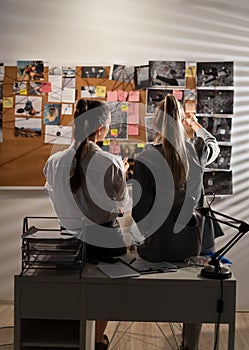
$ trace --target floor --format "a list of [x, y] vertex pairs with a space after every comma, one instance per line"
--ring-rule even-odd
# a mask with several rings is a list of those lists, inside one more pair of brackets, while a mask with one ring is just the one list
[[[118, 322], [109, 322], [106, 332], [111, 340], [112, 339], [109, 350], [176, 350], [181, 340], [181, 324], [154, 323], [136, 322], [121, 322], [119, 325]], [[13, 329], [1, 328], [1, 327], [14, 324], [14, 308], [13, 304], [0, 303], [0, 349], [3, 350], [12, 350], [14, 346], [3, 346], [1, 344], [13, 341]], [[236, 327], [235, 350], [249, 350], [249, 312], [236, 312]], [[202, 350], [214, 350], [213, 338], [214, 325], [204, 324], [202, 330], [199, 349]], [[219, 350], [226, 350], [228, 325], [220, 325], [220, 333]], [[112, 338], [113, 333], [116, 335]]]

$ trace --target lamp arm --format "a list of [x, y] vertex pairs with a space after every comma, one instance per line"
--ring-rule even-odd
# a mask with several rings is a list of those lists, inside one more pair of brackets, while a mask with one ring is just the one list
[[[240, 220], [234, 218], [222, 213], [213, 210], [209, 208], [200, 208], [200, 211], [202, 215], [212, 220], [219, 222], [236, 229], [240, 231], [239, 232], [229, 240], [226, 244], [213, 254], [213, 255], [210, 262], [208, 263], [211, 265], [217, 265], [221, 257], [221, 254], [225, 254], [243, 237], [249, 230], [249, 224], [246, 223]], [[239, 226], [227, 221], [222, 220], [213, 215], [214, 214], [228, 219], [241, 225], [239, 225]], [[209, 215], [209, 211], [210, 213], [212, 215]]]

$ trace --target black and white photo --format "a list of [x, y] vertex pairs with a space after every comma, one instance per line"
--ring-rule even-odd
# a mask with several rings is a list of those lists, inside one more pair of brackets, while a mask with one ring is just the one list
[[197, 114], [211, 115], [220, 114], [226, 114], [230, 115], [233, 114], [233, 105], [234, 91], [232, 90], [218, 90], [214, 89], [210, 90], [202, 89], [198, 89], [197, 92]]
[[176, 86], [185, 87], [186, 83], [186, 61], [149, 61], [149, 72], [150, 86]]
[[233, 62], [198, 62], [197, 65], [197, 87], [219, 86], [222, 87], [229, 86], [233, 86]]

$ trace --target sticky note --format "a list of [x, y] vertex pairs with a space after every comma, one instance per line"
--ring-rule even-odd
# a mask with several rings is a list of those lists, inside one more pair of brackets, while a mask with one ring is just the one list
[[3, 108], [13, 108], [13, 97], [4, 97], [3, 100]]
[[96, 96], [104, 98], [106, 97], [106, 86], [96, 86], [96, 88], [95, 92]]
[[137, 124], [129, 124], [128, 127], [128, 135], [139, 135], [139, 125]]
[[47, 82], [45, 83], [41, 83], [41, 89], [42, 93], [48, 93], [52, 91], [52, 86], [51, 82]]
[[129, 103], [128, 106], [128, 123], [131, 124], [139, 124], [139, 103]]
[[186, 66], [186, 77], [196, 77], [196, 66]]
[[110, 142], [110, 153], [115, 154], [120, 154], [121, 152], [121, 148], [120, 143], [116, 142], [112, 142], [114, 141]]
[[111, 129], [110, 131], [110, 135], [113, 137], [117, 137], [118, 135], [118, 129]]
[[107, 91], [107, 101], [110, 102], [114, 102], [118, 100], [117, 92], [116, 90], [114, 91]]
[[140, 91], [129, 91], [128, 101], [131, 102], [139, 102], [139, 97], [140, 99], [139, 92]]
[[183, 91], [181, 90], [173, 90], [173, 95], [175, 96], [177, 100], [181, 101], [183, 97]]
[[117, 90], [118, 100], [118, 101], [123, 102], [125, 102], [127, 100], [128, 92], [126, 91], [121, 90]]

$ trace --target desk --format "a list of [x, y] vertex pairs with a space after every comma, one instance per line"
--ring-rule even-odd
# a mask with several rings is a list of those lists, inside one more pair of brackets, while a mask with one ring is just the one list
[[[15, 276], [15, 350], [20, 349], [26, 350], [33, 346], [63, 347], [63, 349], [73, 349], [88, 350], [85, 346], [87, 320], [106, 319], [112, 321], [120, 321], [193, 322], [216, 323], [218, 318], [217, 307], [217, 301], [220, 297], [220, 281], [203, 279], [199, 274], [200, 269], [192, 267], [181, 268], [176, 272], [145, 275], [139, 277], [113, 280], [107, 277], [98, 270], [95, 265], [87, 264], [82, 274], [82, 278], [61, 272], [57, 275], [52, 272], [37, 271], [35, 276]], [[235, 319], [236, 303], [236, 281], [234, 277], [223, 281], [223, 291], [224, 309], [219, 322], [229, 324], [228, 339], [228, 350], [234, 350]]]

